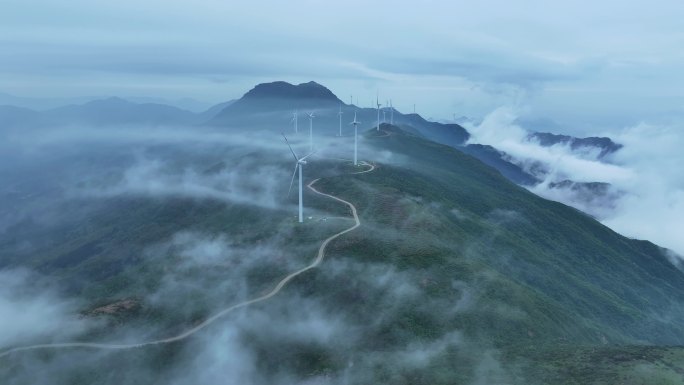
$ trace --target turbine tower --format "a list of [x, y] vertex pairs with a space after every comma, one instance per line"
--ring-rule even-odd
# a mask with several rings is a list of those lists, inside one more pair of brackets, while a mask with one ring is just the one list
[[306, 114], [308, 115], [310, 122], [310, 129], [309, 136], [310, 152], [313, 152], [313, 136], [312, 132], [313, 118], [315, 118], [315, 116], [313, 112], [309, 113]]
[[355, 111], [354, 119], [350, 124], [354, 126], [354, 165], [356, 166], [358, 165], [357, 156], [357, 147], [358, 143], [357, 132], [357, 126], [362, 122], [357, 121], [357, 116]]
[[340, 103], [338, 115], [339, 115], [339, 135], [341, 138], [342, 134], [342, 117], [343, 113], [341, 108], [341, 104]]
[[293, 117], [291, 121], [291, 123], [294, 123], [295, 133], [298, 133], [298, 111], [295, 110], [293, 113]]
[[288, 141], [285, 135], [283, 134], [284, 139], [296, 161], [294, 171], [292, 177], [290, 186], [288, 192], [289, 197], [292, 188], [297, 171], [299, 171], [299, 196], [298, 219], [299, 223], [303, 223], [303, 175], [302, 168], [306, 163], [306, 159], [314, 153], [312, 152], [302, 158], [298, 158]]
[[380, 123], [380, 110], [381, 104], [379, 103], [378, 96], [376, 96], [377, 114], [377, 129], [375, 130], [379, 131]]

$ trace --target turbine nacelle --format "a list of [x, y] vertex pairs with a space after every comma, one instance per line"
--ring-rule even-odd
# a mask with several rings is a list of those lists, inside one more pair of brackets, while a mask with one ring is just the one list
[[357, 121], [357, 115], [355, 111], [354, 120], [348, 124], [353, 125], [357, 125], [361, 123], [360, 121]]

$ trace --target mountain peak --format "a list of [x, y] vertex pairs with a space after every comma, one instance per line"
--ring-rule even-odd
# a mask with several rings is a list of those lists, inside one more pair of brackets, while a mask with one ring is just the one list
[[263, 83], [259, 84], [243, 96], [243, 99], [277, 99], [281, 98], [294, 99], [317, 99], [335, 101], [340, 101], [329, 89], [313, 81], [308, 82], [295, 85], [282, 81], [275, 81], [277, 82]]

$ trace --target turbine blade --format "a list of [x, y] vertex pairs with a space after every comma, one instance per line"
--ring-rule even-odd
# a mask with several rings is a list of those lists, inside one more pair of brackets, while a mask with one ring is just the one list
[[295, 166], [291, 181], [290, 187], [289, 187], [287, 196], [289, 197], [291, 192], [292, 187], [294, 182], [297, 170], [298, 164], [299, 163], [295, 163]]
[[355, 125], [360, 123], [362, 122], [357, 121], [357, 115], [355, 111], [354, 120], [349, 124], [351, 125]]
[[317, 151], [313, 151], [302, 158], [301, 159], [300, 161], [304, 161], [307, 158], [315, 154], [316, 152]]
[[288, 140], [284, 134], [285, 133], [281, 133], [285, 140], [285, 141], [289, 148], [292, 154], [295, 159], [295, 161], [299, 161], [298, 157], [297, 156], [293, 150]]

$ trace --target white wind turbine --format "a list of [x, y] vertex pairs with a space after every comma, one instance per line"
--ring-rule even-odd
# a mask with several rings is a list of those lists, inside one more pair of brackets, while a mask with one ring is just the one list
[[[384, 110], [388, 112], [389, 112], [390, 107], [390, 103], [389, 99], [386, 99], [386, 103], [385, 107], [386, 106]], [[388, 122], [388, 121], [383, 115], [383, 120], [384, 122]]]
[[293, 113], [293, 117], [291, 121], [291, 123], [294, 123], [295, 133], [298, 133], [298, 111], [295, 110]]
[[315, 116], [313, 112], [309, 113], [306, 114], [308, 115], [310, 122], [310, 129], [309, 136], [310, 148], [310, 152], [313, 152], [313, 136], [312, 132], [313, 118], [315, 118]]
[[342, 134], [342, 117], [343, 113], [341, 108], [341, 104], [340, 103], [338, 115], [339, 115], [339, 135], [341, 138]]
[[393, 125], [393, 114], [394, 110], [393, 108], [392, 101], [390, 98], [390, 124]]
[[380, 107], [382, 106], [379, 102], [378, 97], [376, 96], [377, 114], [377, 129], [375, 130], [379, 131], [380, 123]]
[[357, 116], [355, 111], [354, 119], [350, 124], [354, 126], [354, 165], [356, 166], [358, 165], [357, 156], [357, 147], [358, 143], [357, 132], [357, 126], [362, 122], [357, 121]]
[[298, 219], [301, 224], [303, 221], [303, 174], [302, 170], [303, 166], [307, 163], [305, 159], [314, 154], [312, 152], [301, 158], [297, 157], [285, 135], [283, 133], [283, 136], [296, 162], [290, 185], [288, 192], [289, 197], [292, 188], [297, 171], [299, 171], [299, 202]]

